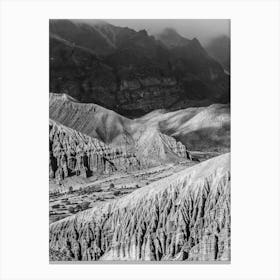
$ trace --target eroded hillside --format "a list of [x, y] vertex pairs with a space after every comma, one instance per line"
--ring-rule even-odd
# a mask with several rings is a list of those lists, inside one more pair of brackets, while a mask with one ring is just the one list
[[150, 127], [158, 128], [163, 133], [173, 137], [178, 141], [182, 142], [190, 151], [215, 151], [223, 153], [229, 152], [230, 148], [230, 106], [226, 104], [214, 104], [207, 107], [197, 107], [184, 109], [172, 112], [168, 112], [163, 110], [158, 110], [144, 116], [134, 121]]
[[230, 260], [230, 154], [225, 154], [189, 168], [139, 189], [124, 197], [110, 202], [98, 203], [91, 209], [51, 224], [50, 229], [50, 260], [82, 260], [86, 261], [95, 260], [174, 260], [195, 261]]
[[81, 176], [86, 178], [98, 174], [111, 174], [118, 171], [128, 172], [159, 165], [162, 163], [190, 158], [185, 146], [171, 137], [163, 135], [157, 132], [143, 141], [143, 134], [138, 140], [136, 145], [122, 146], [110, 146], [97, 139], [65, 126], [50, 119], [49, 128], [49, 177], [55, 179], [59, 182], [68, 177], [74, 176]]
[[171, 143], [175, 150], [178, 149], [172, 143], [175, 138], [177, 143], [181, 142], [188, 150], [205, 151], [229, 152], [230, 146], [230, 109], [229, 105], [223, 104], [216, 104], [206, 107], [197, 107], [168, 112], [164, 110], [156, 110], [140, 118], [132, 120], [122, 116], [110, 110], [92, 103], [82, 103], [77, 101], [65, 94], [50, 94], [49, 112], [50, 118], [66, 126], [90, 136], [98, 139], [107, 144], [111, 144], [117, 146], [124, 146], [126, 149], [133, 148], [141, 143], [146, 143], [149, 145], [141, 147], [147, 151], [148, 147], [155, 146], [160, 136], [164, 140], [159, 142], [164, 143], [167, 135], [172, 137], [167, 142]]
[[74, 175], [86, 177], [91, 177], [94, 173], [99, 174], [110, 174], [116, 171], [130, 171], [139, 169], [145, 165], [144, 161], [140, 162], [134, 153], [130, 153], [124, 149], [111, 147], [98, 140], [66, 127], [50, 119], [49, 128], [49, 154], [50, 158], [49, 163], [49, 174], [50, 178], [54, 178], [59, 181]]

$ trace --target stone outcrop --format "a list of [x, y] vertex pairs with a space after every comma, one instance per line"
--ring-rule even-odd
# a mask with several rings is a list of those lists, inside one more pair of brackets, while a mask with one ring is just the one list
[[230, 176], [229, 165], [230, 155], [226, 154], [199, 164], [166, 178], [153, 183], [138, 190], [125, 197], [110, 202], [98, 203], [93, 208], [51, 224], [50, 229], [50, 260], [74, 260], [81, 261], [104, 260], [136, 260], [159, 261], [169, 260], [192, 261], [230, 261]]
[[161, 133], [159, 131], [157, 128], [150, 127], [146, 128], [146, 126], [143, 130], [139, 129], [134, 135], [136, 150], [139, 157], [149, 158], [149, 162], [154, 162], [155, 166], [165, 162], [177, 162], [180, 158], [191, 159], [191, 156], [184, 145], [180, 142], [175, 140], [174, 138]]
[[95, 174], [110, 174], [116, 171], [129, 171], [136, 170], [142, 167], [140, 162], [133, 153], [129, 153], [120, 148], [113, 148], [96, 139], [90, 137], [50, 120], [49, 127], [49, 153], [50, 157], [49, 162], [49, 174], [50, 178], [54, 178], [60, 181], [67, 177], [74, 175], [89, 177]]

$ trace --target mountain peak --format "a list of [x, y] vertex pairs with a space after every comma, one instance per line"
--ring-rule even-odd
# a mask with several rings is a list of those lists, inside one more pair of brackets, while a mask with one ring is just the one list
[[144, 29], [140, 30], [139, 29], [138, 33], [143, 35], [148, 36], [148, 34], [146, 30]]
[[190, 40], [180, 35], [175, 29], [171, 28], [167, 27], [169, 28], [165, 28], [161, 33], [156, 35], [156, 38], [162, 42], [166, 47], [171, 48], [180, 46], [184, 46], [189, 44]]
[[202, 48], [202, 46], [199, 40], [195, 37], [191, 40], [192, 45], [193, 45], [199, 48]]
[[169, 27], [165, 28], [162, 32], [162, 34], [171, 35], [175, 35], [180, 36], [177, 31], [173, 28]]

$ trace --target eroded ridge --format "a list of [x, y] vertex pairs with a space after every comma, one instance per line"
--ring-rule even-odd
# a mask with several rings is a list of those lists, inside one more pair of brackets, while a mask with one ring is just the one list
[[230, 171], [229, 167], [230, 155], [225, 154], [192, 167], [135, 191], [129, 195], [113, 202], [99, 203], [91, 209], [54, 223], [50, 224], [50, 259], [86, 261], [99, 260], [140, 260], [159, 261], [170, 260], [193, 261], [230, 261]]
[[102, 173], [109, 174], [113, 172], [122, 170], [127, 171], [136, 170], [141, 167], [140, 161], [136, 158], [135, 154], [127, 152], [120, 148], [113, 148], [94, 138], [88, 136], [50, 120], [49, 127], [49, 145], [50, 163], [49, 170], [50, 178], [54, 178], [59, 181], [67, 177], [74, 175], [89, 177], [97, 173], [98, 174]]
[[189, 153], [184, 145], [173, 138], [156, 132], [150, 138], [143, 140], [144, 136], [141, 137], [140, 144], [133, 147], [108, 145], [97, 139], [70, 128], [50, 119], [49, 124], [49, 177], [60, 181], [66, 178], [74, 175], [88, 177], [97, 174], [110, 174], [117, 171], [121, 171], [128, 172], [150, 167], [159, 165], [164, 162], [169, 161], [177, 161], [183, 158], [190, 159]]

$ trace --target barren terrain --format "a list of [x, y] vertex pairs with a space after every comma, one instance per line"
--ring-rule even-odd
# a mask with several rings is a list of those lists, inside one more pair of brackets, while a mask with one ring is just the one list
[[118, 26], [99, 20], [64, 20], [50, 20], [49, 27], [49, 232], [49, 258], [51, 262], [62, 261], [230, 261], [230, 218], [230, 87], [229, 50], [227, 42], [220, 47], [212, 41], [211, 56], [196, 37], [186, 38], [172, 28], [165, 28], [153, 36], [147, 31]]
[[107, 201], [95, 202], [92, 208], [50, 224], [50, 260], [57, 260], [57, 255], [64, 260], [184, 260], [192, 261], [230, 260], [230, 188], [229, 153], [211, 159], [183, 170], [135, 190], [128, 194], [123, 193], [115, 200], [112, 191], [104, 191], [101, 196], [106, 197]]

